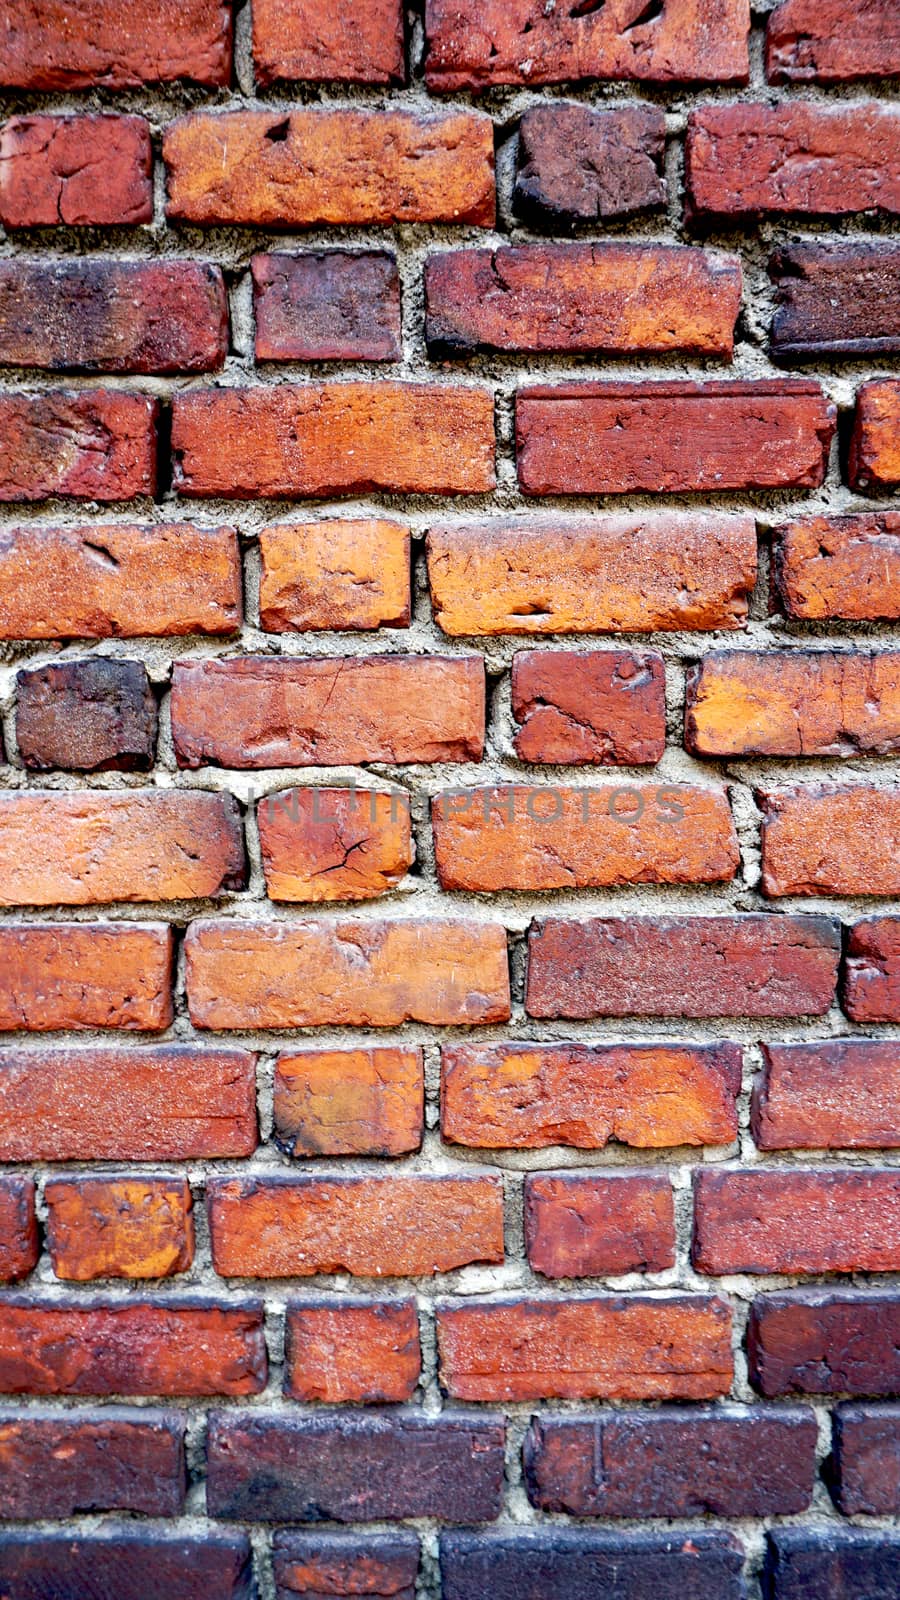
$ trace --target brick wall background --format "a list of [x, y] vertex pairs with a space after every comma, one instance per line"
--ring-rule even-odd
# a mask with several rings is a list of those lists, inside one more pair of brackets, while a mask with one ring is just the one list
[[900, 11], [895, 0], [702, 0], [430, 0], [401, 14], [395, 1], [217, 0], [0, 0], [0, 686], [5, 757], [0, 779], [0, 1592], [10, 1598], [384, 1595], [454, 1599], [889, 1600], [900, 1587], [900, 1292], [900, 917], [900, 652], [900, 239]]

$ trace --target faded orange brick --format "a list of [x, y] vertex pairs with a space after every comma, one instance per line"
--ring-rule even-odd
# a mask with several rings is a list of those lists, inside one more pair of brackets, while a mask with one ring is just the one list
[[343, 1050], [309, 1050], [279, 1054], [275, 1069], [273, 1114], [276, 1140], [294, 1157], [359, 1155], [398, 1156], [419, 1149], [424, 1129], [424, 1068], [421, 1048], [394, 1046]]
[[190, 1188], [184, 1179], [150, 1178], [135, 1177], [58, 1179], [45, 1184], [45, 1199], [48, 1210], [48, 1246], [56, 1277], [78, 1281], [110, 1277], [133, 1279], [165, 1278], [189, 1269], [194, 1254], [194, 1229]]

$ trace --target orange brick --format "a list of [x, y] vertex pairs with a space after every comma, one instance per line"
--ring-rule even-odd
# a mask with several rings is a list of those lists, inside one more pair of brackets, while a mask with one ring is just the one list
[[900, 748], [900, 652], [875, 653], [823, 651], [767, 652], [731, 651], [710, 653], [688, 675], [685, 732], [686, 748], [699, 755], [827, 756], [848, 757], [868, 754], [889, 754]]
[[24, 924], [0, 926], [0, 1030], [42, 1031], [109, 1027], [154, 1032], [167, 1028], [173, 1019], [172, 989], [174, 948], [172, 930], [165, 924], [84, 923]]
[[760, 1169], [746, 1172], [725, 1170], [696, 1172], [694, 1180], [694, 1232], [692, 1257], [695, 1270], [708, 1274], [741, 1273], [895, 1272], [900, 1266], [900, 1172], [889, 1169], [799, 1171]]
[[47, 1241], [56, 1277], [83, 1282], [97, 1278], [155, 1279], [167, 1277], [189, 1269], [194, 1255], [194, 1230], [190, 1187], [184, 1179], [121, 1177], [57, 1179], [46, 1183], [44, 1196], [48, 1210]]
[[25, 1277], [37, 1265], [40, 1251], [35, 1209], [35, 1186], [31, 1178], [13, 1175], [0, 1177], [0, 1280], [5, 1282]]
[[101, 0], [79, 0], [76, 8], [62, 0], [4, 0], [5, 49], [0, 65], [0, 84], [36, 90], [67, 90], [94, 86], [112, 89], [185, 79], [208, 86], [227, 85], [231, 76], [232, 8], [223, 0], [137, 0], [124, 15]]
[[817, 516], [801, 518], [773, 532], [774, 579], [778, 600], [786, 615], [803, 620], [891, 620], [900, 617], [900, 513], [886, 511], [836, 517]]
[[786, 895], [897, 895], [900, 891], [900, 791], [877, 789], [859, 785], [851, 787], [817, 787], [759, 791], [757, 798], [766, 816], [762, 830], [762, 868], [764, 893], [771, 898]]
[[0, 434], [5, 444], [0, 460], [0, 501], [42, 501], [55, 496], [105, 502], [122, 501], [152, 494], [156, 483], [156, 427], [159, 405], [152, 397], [119, 391], [92, 389], [75, 392], [7, 393], [0, 396]]
[[654, 764], [664, 754], [666, 733], [665, 665], [661, 656], [647, 652], [610, 650], [588, 652], [537, 650], [517, 652], [512, 661], [511, 690], [513, 716], [522, 725], [515, 737], [515, 750], [521, 760], [537, 764], [588, 762], [606, 765]]
[[604, 1175], [564, 1174], [530, 1175], [525, 1180], [525, 1237], [528, 1262], [534, 1271], [552, 1279], [585, 1276], [613, 1276], [633, 1272], [659, 1272], [674, 1266], [676, 1249], [674, 1199], [669, 1177], [648, 1173]]
[[125, 224], [134, 225], [152, 221], [152, 149], [149, 124], [144, 117], [119, 115], [26, 115], [10, 118], [0, 130], [0, 220], [7, 229], [18, 228]]
[[315, 0], [259, 0], [253, 8], [253, 58], [257, 83], [265, 87], [277, 82], [296, 80], [380, 84], [402, 82], [404, 77], [404, 36], [402, 0], [372, 0], [362, 8], [351, 0], [338, 0], [326, 8]]
[[410, 580], [410, 535], [401, 524], [380, 519], [352, 520], [329, 519], [311, 523], [278, 525], [262, 530], [259, 541], [262, 566], [260, 584], [260, 625], [265, 631], [368, 630], [384, 627], [408, 627], [411, 613]]
[[359, 1155], [397, 1156], [419, 1150], [424, 1128], [424, 1068], [421, 1048], [393, 1046], [340, 1050], [307, 1050], [279, 1055], [275, 1067], [273, 1116], [276, 1141], [294, 1157]]
[[421, 1368], [418, 1316], [414, 1299], [381, 1301], [329, 1301], [288, 1303], [285, 1322], [286, 1393], [296, 1401], [341, 1404], [399, 1403], [413, 1398], [419, 1379]]
[[900, 486], [900, 381], [881, 380], [864, 384], [858, 392], [855, 422], [850, 449], [849, 471], [851, 484], [857, 491]]
[[388, 892], [402, 880], [413, 859], [409, 798], [405, 791], [314, 788], [283, 790], [269, 795], [258, 804], [257, 816], [267, 892], [272, 900], [297, 902], [362, 901]]

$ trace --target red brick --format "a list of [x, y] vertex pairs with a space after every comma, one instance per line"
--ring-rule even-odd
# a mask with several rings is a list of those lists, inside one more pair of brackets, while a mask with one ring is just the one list
[[390, 1600], [414, 1600], [420, 1556], [418, 1536], [408, 1532], [348, 1534], [344, 1533], [288, 1531], [277, 1533], [273, 1542], [273, 1563], [277, 1600], [287, 1600], [296, 1595], [307, 1595], [311, 1600], [324, 1595], [349, 1597], [369, 1593]]
[[900, 617], [900, 514], [887, 511], [837, 517], [814, 516], [799, 519], [773, 532], [774, 573], [778, 602], [787, 616], [805, 620], [890, 620]]
[[900, 211], [900, 115], [891, 106], [874, 103], [834, 107], [798, 101], [775, 105], [746, 103], [705, 107], [690, 114], [686, 145], [686, 182], [689, 210], [699, 215], [738, 218], [768, 215], [845, 215], [869, 209], [893, 215]]
[[431, 356], [465, 356], [481, 350], [626, 354], [680, 351], [731, 358], [742, 287], [740, 259], [683, 247], [625, 244], [529, 244], [492, 250], [456, 250], [430, 256], [425, 269], [426, 339]]
[[817, 384], [787, 380], [754, 382], [585, 383], [519, 390], [516, 405], [516, 433], [519, 480], [524, 493], [535, 495], [663, 493], [817, 487], [824, 481], [830, 444], [835, 430], [836, 410]]
[[355, 788], [297, 788], [273, 792], [259, 803], [257, 817], [267, 892], [272, 900], [299, 902], [360, 901], [377, 897], [398, 886], [413, 860], [409, 795], [404, 791], [359, 790]]
[[112, 1411], [28, 1411], [25, 1415], [0, 1411], [0, 1462], [3, 1468], [0, 1492], [0, 1516], [18, 1520], [64, 1519], [79, 1513], [110, 1510], [156, 1516], [176, 1516], [183, 1510], [185, 1497], [184, 1418], [174, 1413], [123, 1408]]
[[400, 360], [401, 354], [400, 282], [394, 255], [387, 251], [328, 250], [319, 252], [255, 255], [251, 261], [256, 329], [255, 352], [257, 361]]
[[760, 1149], [883, 1148], [900, 1146], [900, 1130], [897, 1126], [897, 1106], [900, 1101], [900, 1052], [892, 1041], [876, 1041], [854, 1038], [785, 1045], [763, 1045], [764, 1073], [755, 1086], [752, 1104], [753, 1137]]
[[667, 195], [664, 173], [665, 117], [661, 108], [644, 104], [625, 105], [607, 109], [552, 101], [528, 108], [520, 119], [513, 210], [535, 226], [554, 230], [567, 225], [625, 216], [665, 207]]
[[0, 905], [94, 905], [117, 902], [161, 901], [211, 897], [244, 885], [246, 870], [242, 831], [236, 804], [232, 797], [194, 790], [135, 789], [120, 791], [18, 791], [0, 796]]
[[0, 1389], [9, 1394], [209, 1396], [257, 1394], [265, 1387], [267, 1366], [261, 1302], [232, 1300], [226, 1305], [207, 1299], [168, 1299], [164, 1302], [80, 1300], [76, 1303], [28, 1299], [21, 1295], [0, 1304]]
[[186, 1045], [154, 1046], [3, 1050], [0, 1055], [0, 1160], [14, 1162], [88, 1160], [183, 1160], [250, 1155], [256, 1147], [255, 1056], [243, 1050], [222, 1048], [203, 1050]]
[[763, 756], [842, 757], [891, 754], [900, 748], [900, 652], [798, 651], [760, 653], [748, 651], [711, 652], [688, 674], [685, 731], [686, 748], [701, 756], [759, 755]]
[[528, 1260], [532, 1270], [550, 1278], [613, 1276], [636, 1272], [660, 1272], [674, 1266], [676, 1250], [674, 1200], [669, 1177], [647, 1173], [605, 1175], [559, 1174], [526, 1176], [524, 1208], [525, 1237]]
[[5, 924], [0, 929], [0, 1029], [6, 1031], [26, 1030], [32, 1032], [110, 1027], [138, 1031], [160, 1031], [171, 1025], [174, 949], [172, 929], [163, 923], [118, 923]]
[[692, 1259], [696, 1271], [709, 1274], [760, 1273], [886, 1272], [900, 1267], [900, 1173], [889, 1169], [801, 1170], [756, 1169], [751, 1171], [705, 1170], [694, 1173], [694, 1229]]
[[854, 0], [849, 9], [843, 0], [783, 0], [769, 16], [766, 41], [766, 73], [770, 82], [841, 82], [878, 75], [900, 75], [900, 20], [893, 0]]
[[154, 763], [158, 719], [156, 703], [144, 663], [94, 657], [81, 661], [67, 661], [19, 671], [16, 676], [16, 743], [25, 767], [31, 770], [148, 770]]
[[0, 68], [0, 84], [35, 90], [66, 90], [91, 87], [112, 89], [185, 79], [209, 86], [228, 85], [231, 74], [231, 8], [227, 0], [137, 0], [124, 15], [101, 0], [79, 0], [76, 9], [64, 0], [4, 0], [5, 52]]
[[834, 997], [840, 951], [839, 926], [827, 917], [749, 914], [700, 918], [606, 918], [575, 922], [549, 917], [531, 926], [526, 1007], [530, 1016], [587, 1018], [595, 1016], [655, 1015], [681, 1017], [781, 1017], [825, 1014]]
[[148, 396], [96, 389], [81, 392], [49, 391], [32, 394], [22, 392], [0, 395], [0, 501], [40, 501], [56, 496], [105, 502], [122, 501], [152, 494], [156, 483], [156, 424], [159, 402]]
[[854, 1022], [900, 1021], [900, 918], [878, 918], [858, 922], [849, 931], [841, 1006]]
[[485, 674], [481, 656], [455, 657], [387, 655], [310, 659], [262, 656], [180, 661], [173, 669], [171, 708], [173, 739], [179, 765], [193, 767], [212, 763], [233, 768], [246, 768], [481, 760], [485, 721]]
[[670, 0], [661, 14], [637, 0], [618, 6], [613, 16], [597, 5], [548, 9], [536, 0], [435, 0], [428, 0], [426, 11], [427, 56], [425, 69], [428, 88], [446, 93], [507, 83], [532, 85], [600, 78], [657, 82], [747, 82], [749, 68], [748, 55], [749, 8], [745, 0]]
[[0, 362], [32, 368], [111, 373], [153, 373], [206, 372], [222, 366], [227, 351], [228, 323], [226, 295], [221, 269], [203, 262], [166, 260], [134, 262], [94, 259], [45, 261], [16, 258], [0, 262]]
[[484, 892], [618, 886], [637, 883], [706, 883], [732, 880], [741, 861], [737, 838], [725, 791], [683, 785], [660, 786], [634, 785], [586, 789], [519, 785], [438, 793], [431, 805], [438, 877], [443, 888]]
[[5, 1176], [0, 1179], [0, 1280], [9, 1281], [25, 1277], [37, 1264], [40, 1252], [35, 1210], [35, 1187], [32, 1179], [18, 1176]]
[[897, 895], [900, 891], [900, 790], [884, 790], [858, 785], [850, 787], [815, 787], [757, 791], [757, 799], [766, 817], [762, 829], [762, 890], [769, 898], [787, 895]]
[[794, 243], [780, 249], [772, 259], [769, 272], [777, 284], [776, 313], [772, 324], [770, 348], [774, 360], [783, 365], [794, 365], [810, 359], [861, 358], [900, 353], [900, 248], [882, 240], [857, 243]]
[[633, 1295], [566, 1299], [440, 1303], [436, 1312], [442, 1387], [456, 1399], [482, 1401], [534, 1400], [544, 1398], [603, 1398], [607, 1399], [714, 1398], [729, 1392], [733, 1368], [730, 1337], [731, 1311], [723, 1300], [702, 1296], [673, 1295], [659, 1298]]
[[576, 1043], [532, 1044], [516, 1043], [447, 1045], [442, 1050], [441, 1132], [444, 1140], [478, 1148], [540, 1148], [552, 1144], [601, 1149], [611, 1140], [641, 1148], [728, 1144], [737, 1136], [736, 1098], [741, 1084], [741, 1047], [724, 1043], [694, 1046], [666, 1043], [605, 1045]]
[[790, 1393], [875, 1395], [900, 1393], [900, 1298], [894, 1290], [869, 1288], [859, 1293], [826, 1288], [761, 1295], [753, 1302], [748, 1329], [748, 1352], [751, 1382], [764, 1396], [771, 1397]]
[[0, 1549], [0, 1585], [14, 1600], [41, 1600], [50, 1595], [115, 1595], [117, 1600], [207, 1600], [211, 1594], [218, 1600], [249, 1600], [252, 1582], [252, 1549], [246, 1536], [209, 1529], [198, 1537], [118, 1524], [94, 1534], [76, 1533], [69, 1529], [46, 1532], [32, 1530], [8, 1532]]
[[273, 1114], [275, 1139], [293, 1158], [350, 1155], [400, 1156], [420, 1149], [424, 1126], [424, 1069], [422, 1048], [402, 1046], [348, 1050], [306, 1050], [278, 1055], [275, 1069]]
[[112, 1277], [131, 1279], [163, 1278], [188, 1270], [194, 1255], [194, 1228], [190, 1187], [184, 1179], [130, 1177], [56, 1179], [45, 1183], [44, 1196], [48, 1212], [47, 1243], [56, 1277], [78, 1281]]
[[900, 381], [881, 380], [863, 384], [857, 395], [857, 406], [849, 460], [849, 480], [852, 487], [861, 492], [871, 489], [900, 487]]
[[381, 627], [408, 627], [411, 615], [410, 535], [406, 526], [382, 519], [348, 520], [330, 518], [313, 522], [278, 525], [263, 529], [259, 537], [261, 568], [259, 603], [261, 628], [271, 632], [351, 630], [371, 630]]
[[835, 1484], [830, 1486], [839, 1510], [845, 1515], [896, 1515], [900, 1510], [900, 1406], [845, 1404], [837, 1407], [833, 1413]]
[[318, 1401], [334, 1404], [398, 1403], [412, 1399], [419, 1381], [421, 1366], [418, 1317], [414, 1299], [381, 1301], [308, 1301], [288, 1303], [286, 1315], [286, 1367], [285, 1392], [293, 1399], [305, 1402]]
[[150, 222], [153, 214], [152, 177], [152, 152], [149, 123], [143, 117], [120, 115], [35, 115], [12, 116], [0, 130], [0, 221], [7, 230], [30, 227], [135, 225]]
[[744, 624], [757, 570], [756, 530], [752, 516], [703, 512], [580, 518], [548, 517], [431, 526], [427, 539], [428, 571], [436, 622], [449, 635], [466, 635], [676, 631], [734, 629]]
[[495, 217], [493, 125], [488, 117], [462, 110], [426, 114], [395, 108], [381, 111], [360, 108], [300, 109], [290, 111], [193, 112], [168, 125], [162, 145], [168, 180], [168, 217], [204, 224], [239, 223], [262, 227], [447, 222], [494, 226]]
[[513, 716], [521, 725], [515, 737], [515, 750], [521, 760], [534, 764], [595, 763], [605, 765], [653, 764], [661, 759], [666, 745], [665, 664], [657, 654], [620, 650], [581, 652], [547, 650], [520, 652], [513, 657], [511, 678]]
[[296, 1277], [347, 1272], [359, 1277], [423, 1277], [480, 1261], [503, 1262], [503, 1186], [499, 1175], [322, 1178], [305, 1175], [291, 1178], [211, 1180], [207, 1187], [213, 1266], [224, 1277]]
[[102, 638], [232, 633], [239, 627], [241, 614], [241, 575], [236, 530], [224, 527], [205, 529], [186, 524], [128, 525], [91, 523], [68, 528], [29, 524], [0, 533], [0, 637], [20, 639]]
[[276, 82], [295, 80], [374, 84], [402, 83], [405, 74], [403, 12], [400, 0], [375, 0], [361, 8], [351, 0], [338, 0], [326, 10], [315, 0], [258, 0], [253, 13], [253, 57], [257, 83], [265, 88]]

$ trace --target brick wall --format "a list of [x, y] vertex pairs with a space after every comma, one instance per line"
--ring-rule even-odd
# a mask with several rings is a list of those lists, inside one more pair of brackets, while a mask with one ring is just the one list
[[0, 0], [0, 703], [0, 1517], [0, 1592], [9, 1599], [224, 1600], [364, 1595], [453, 1600], [888, 1600], [900, 1590], [900, 1170], [900, 510], [900, 8], [887, 0], [698, 0], [430, 0], [404, 14], [393, 0], [130, 0]]

